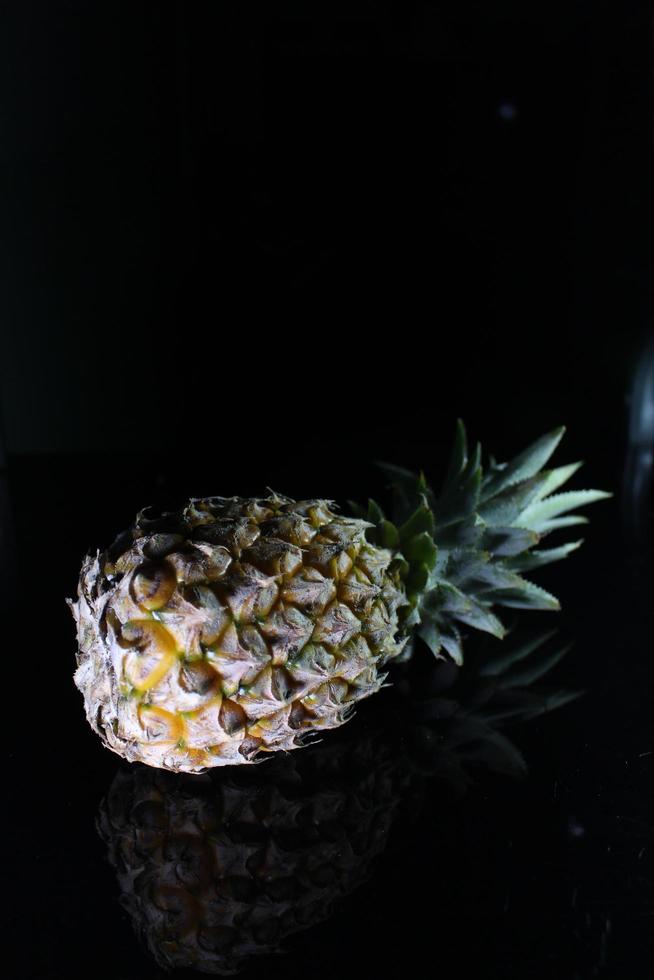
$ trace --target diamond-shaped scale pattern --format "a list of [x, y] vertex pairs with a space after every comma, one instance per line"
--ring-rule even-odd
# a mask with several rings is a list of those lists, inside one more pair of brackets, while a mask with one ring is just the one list
[[295, 501], [275, 495], [265, 499], [209, 498], [192, 500], [181, 514], [157, 516], [142, 511], [129, 535], [121, 535], [113, 549], [84, 563], [76, 611], [81, 649], [76, 680], [84, 694], [89, 720], [111, 748], [129, 759], [164, 768], [187, 771], [251, 761], [261, 753], [299, 746], [309, 733], [341, 724], [350, 714], [354, 703], [382, 686], [384, 665], [400, 652], [397, 609], [406, 601], [389, 552], [366, 542], [365, 522], [336, 515], [325, 500]]

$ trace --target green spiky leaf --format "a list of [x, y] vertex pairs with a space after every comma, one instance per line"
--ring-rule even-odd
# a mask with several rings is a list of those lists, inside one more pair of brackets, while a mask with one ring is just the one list
[[522, 527], [530, 525], [518, 524], [519, 520], [529, 506], [537, 497], [547, 478], [547, 474], [538, 474], [521, 483], [509, 486], [483, 504], [479, 509], [479, 516], [486, 525], [510, 525], [515, 524]]
[[583, 490], [581, 491], [570, 491], [552, 495], [532, 502], [519, 516], [521, 526], [528, 527], [540, 533], [544, 532], [552, 520], [570, 512], [570, 511], [597, 501], [610, 497], [611, 495], [603, 491], [595, 490]]
[[423, 478], [400, 467], [385, 465], [383, 470], [393, 483], [396, 506], [393, 523], [386, 519], [377, 505], [369, 506], [367, 516], [375, 525], [375, 540], [396, 551], [403, 560], [395, 565], [404, 581], [409, 603], [403, 611], [405, 630], [415, 629], [437, 656], [442, 648], [459, 663], [463, 650], [457, 623], [502, 637], [505, 630], [493, 609], [498, 606], [543, 610], [559, 609], [557, 598], [519, 574], [565, 558], [581, 544], [578, 540], [550, 549], [537, 549], [540, 539], [555, 530], [587, 522], [577, 509], [611, 496], [600, 490], [557, 491], [579, 470], [580, 462], [544, 470], [562, 437], [564, 428], [551, 430], [506, 464], [493, 461], [484, 475], [479, 445], [470, 453], [463, 422], [457, 422], [453, 449], [440, 494], [433, 491]]
[[417, 561], [424, 564], [430, 572], [436, 564], [437, 556], [437, 548], [431, 536], [428, 532], [424, 531], [409, 539], [403, 546], [403, 553], [410, 563]]
[[558, 600], [547, 591], [524, 578], [520, 578], [519, 583], [512, 587], [498, 590], [485, 594], [486, 600], [506, 607], [537, 610], [550, 610], [557, 611], [561, 608]]
[[510, 559], [511, 567], [519, 571], [528, 571], [565, 558], [580, 547], [584, 540], [580, 539], [575, 541], [567, 543], [556, 548], [534, 550], [522, 554], [518, 554]]
[[400, 547], [400, 536], [397, 527], [391, 522], [385, 519], [381, 520], [378, 526], [380, 543], [382, 547], [394, 550]]
[[441, 641], [442, 645], [455, 663], [460, 666], [463, 662], [463, 651], [461, 635], [455, 624], [449, 621], [441, 633]]
[[454, 618], [465, 624], [500, 638], [504, 636], [505, 629], [498, 617], [494, 615], [488, 607], [471, 596], [466, 594], [450, 583], [443, 582], [436, 588], [440, 598], [440, 613], [449, 613]]
[[440, 632], [438, 629], [434, 620], [427, 620], [421, 622], [416, 631], [418, 635], [436, 657], [439, 653], [442, 645]]
[[498, 526], [485, 527], [480, 537], [480, 547], [494, 557], [501, 558], [513, 556], [526, 551], [538, 543], [539, 535], [530, 529]]
[[423, 502], [416, 509], [410, 517], [399, 529], [400, 541], [408, 541], [414, 536], [423, 532], [433, 535], [435, 527], [435, 522], [434, 515], [425, 498], [423, 498]]
[[459, 476], [451, 485], [447, 486], [436, 502], [434, 509], [434, 516], [437, 527], [442, 528], [471, 518], [475, 513], [478, 505], [482, 479], [481, 460], [481, 448], [478, 443], [473, 454], [469, 459]]
[[558, 445], [566, 429], [562, 426], [541, 437], [509, 463], [501, 467], [497, 466], [485, 478], [481, 497], [482, 502], [486, 502], [506, 488], [513, 486], [536, 475], [545, 465]]
[[373, 499], [369, 499], [367, 511], [367, 520], [374, 525], [377, 525], [384, 520], [384, 515], [382, 509]]

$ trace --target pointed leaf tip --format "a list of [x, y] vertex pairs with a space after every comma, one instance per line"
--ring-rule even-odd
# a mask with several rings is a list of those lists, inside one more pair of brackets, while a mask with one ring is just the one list
[[455, 428], [452, 450], [451, 450], [448, 468], [445, 476], [444, 487], [450, 486], [456, 480], [466, 464], [468, 455], [466, 430], [462, 420], [458, 419]]
[[[530, 527], [539, 532], [551, 529], [554, 519], [568, 513], [572, 510], [606, 498], [611, 495], [607, 492], [598, 490], [581, 490], [577, 491], [566, 491], [535, 500], [522, 511], [518, 519], [521, 526]], [[570, 515], [574, 520], [578, 519], [577, 515]], [[567, 526], [562, 524], [558, 526]]]
[[519, 485], [534, 477], [541, 472], [561, 440], [565, 427], [560, 427], [542, 436], [507, 463], [490, 469], [484, 479], [481, 502], [488, 502], [501, 492], [508, 488]]

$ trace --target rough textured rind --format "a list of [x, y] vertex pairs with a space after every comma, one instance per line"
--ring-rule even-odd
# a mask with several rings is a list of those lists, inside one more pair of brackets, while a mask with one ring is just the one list
[[70, 602], [78, 627], [78, 666], [74, 680], [83, 695], [88, 722], [109, 748], [128, 760], [176, 771], [199, 772], [206, 768], [252, 762], [262, 752], [293, 749], [313, 732], [336, 727], [348, 719], [355, 702], [379, 689], [385, 678], [382, 667], [401, 653], [404, 643], [398, 640], [398, 609], [406, 602], [390, 552], [365, 541], [366, 522], [335, 515], [325, 500], [297, 502], [274, 495], [266, 499], [214, 498], [191, 500], [183, 512], [156, 518], [142, 511], [132, 529], [107, 552], [86, 558], [81, 573], [77, 603]]

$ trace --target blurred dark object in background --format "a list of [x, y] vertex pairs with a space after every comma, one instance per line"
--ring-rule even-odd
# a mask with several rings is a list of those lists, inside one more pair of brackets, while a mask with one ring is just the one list
[[652, 498], [654, 458], [654, 336], [649, 337], [636, 363], [629, 401], [629, 420], [623, 492], [623, 514], [625, 526], [633, 543], [651, 547], [648, 532], [651, 528], [651, 517], [654, 502]]
[[8, 470], [8, 464], [1, 416], [0, 418], [0, 611], [11, 607], [14, 594], [14, 581], [13, 566], [15, 558], [14, 549], [14, 536], [13, 517], [11, 509]]

